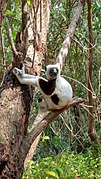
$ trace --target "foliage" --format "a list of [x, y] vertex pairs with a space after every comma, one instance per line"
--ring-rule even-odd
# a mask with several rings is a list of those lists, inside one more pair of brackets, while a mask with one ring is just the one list
[[23, 179], [27, 179], [31, 178], [38, 179], [50, 179], [54, 178], [59, 179], [57, 178], [63, 179], [61, 178], [72, 179], [80, 178], [85, 179], [85, 178], [90, 179], [95, 179], [93, 178], [100, 179], [101, 177], [101, 148], [98, 146], [93, 144], [89, 149], [82, 154], [78, 154], [73, 152], [71, 152], [68, 148], [66, 152], [63, 152], [59, 154], [55, 157], [54, 158], [50, 157], [43, 158], [40, 162], [38, 161], [29, 161], [29, 165], [25, 172], [23, 176]]
[[[8, 2], [8, 3], [6, 11], [6, 15], [8, 16], [10, 25], [12, 32], [12, 36], [14, 41], [15, 41], [17, 32], [20, 31], [21, 27], [21, 1], [19, 0], [14, 1], [10, 0]], [[4, 43], [5, 47], [6, 63], [6, 64], [10, 64], [12, 59], [12, 51], [10, 43], [8, 36], [8, 28], [6, 22], [6, 20], [4, 19], [2, 27], [3, 35]]]

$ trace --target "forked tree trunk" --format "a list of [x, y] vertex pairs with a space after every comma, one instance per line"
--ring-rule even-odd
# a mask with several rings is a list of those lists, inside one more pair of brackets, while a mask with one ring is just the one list
[[[11, 67], [6, 73], [4, 79], [0, 88], [0, 178], [4, 179], [21, 179], [23, 172], [24, 166], [24, 162], [27, 154], [30, 148], [30, 143], [27, 147], [27, 143], [23, 144], [24, 141], [27, 137], [28, 118], [30, 113], [33, 96], [34, 90], [26, 85], [21, 85], [13, 74]], [[47, 33], [48, 29], [49, 17], [49, 1], [45, 0], [40, 1], [32, 1], [33, 5], [30, 9], [29, 13], [27, 13], [27, 0], [22, 0], [22, 31], [17, 33], [16, 42], [15, 46], [11, 36], [11, 31], [8, 30], [13, 54], [13, 62], [12, 67], [16, 66], [20, 68], [21, 64], [25, 61], [28, 67], [33, 67], [34, 73], [40, 74], [43, 56], [43, 54], [45, 49]], [[9, 22], [7, 18], [7, 23], [10, 29]], [[31, 143], [36, 139], [34, 138]], [[29, 22], [29, 17], [30, 18], [30, 25]]]

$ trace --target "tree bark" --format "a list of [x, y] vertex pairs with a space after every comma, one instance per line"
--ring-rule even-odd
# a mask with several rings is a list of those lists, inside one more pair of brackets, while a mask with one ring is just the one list
[[93, 66], [93, 37], [92, 22], [92, 11], [91, 4], [91, 0], [87, 0], [88, 8], [88, 24], [89, 40], [89, 55], [88, 62], [89, 60], [88, 65], [88, 90], [89, 88], [88, 95], [88, 103], [89, 107], [88, 120], [88, 133], [91, 140], [92, 141], [96, 141], [97, 139], [97, 137], [95, 127], [95, 120], [93, 114], [93, 104], [92, 89], [92, 76], [93, 68], [92, 70]]
[[15, 78], [10, 71], [8, 71], [5, 77], [2, 88], [0, 89], [2, 90], [0, 100], [0, 174], [1, 178], [16, 178], [20, 179], [22, 175], [24, 158], [22, 158], [21, 147], [22, 142], [26, 135], [27, 131], [28, 120], [31, 104], [32, 98], [30, 92], [30, 90], [28, 86], [19, 86], [17, 82], [15, 85]]

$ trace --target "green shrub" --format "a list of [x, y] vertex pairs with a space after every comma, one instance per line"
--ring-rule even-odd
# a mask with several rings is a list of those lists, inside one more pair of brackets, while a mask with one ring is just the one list
[[98, 151], [96, 147], [93, 149], [91, 149], [91, 148], [83, 154], [75, 154], [75, 153], [68, 150], [67, 151], [57, 155], [57, 156], [53, 158], [51, 157], [43, 158], [40, 162], [36, 161], [29, 161], [29, 165], [25, 172], [24, 171], [23, 179], [31, 179], [29, 178], [36, 179], [50, 179], [54, 178], [59, 179], [75, 179], [79, 178], [83, 179], [87, 178], [88, 179], [101, 179], [101, 153], [99, 148]]

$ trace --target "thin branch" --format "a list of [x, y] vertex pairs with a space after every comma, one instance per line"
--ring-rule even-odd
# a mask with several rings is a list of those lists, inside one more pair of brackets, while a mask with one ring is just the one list
[[[33, 45], [34, 51], [33, 56], [32, 67], [32, 69], [34, 65], [35, 55], [36, 51], [35, 53], [36, 45], [36, 40], [37, 26], [37, 14], [39, 6], [39, 1], [36, 3], [34, 0], [33, 2], [33, 13], [34, 11], [33, 24], [34, 24], [33, 28], [34, 40]], [[37, 4], [37, 5], [36, 6], [36, 4]]]
[[[27, 0], [22, 0], [22, 35], [23, 35], [23, 39], [25, 37], [24, 31], [25, 31], [27, 25], [27, 20], [29, 20], [27, 19], [27, 15], [28, 15]], [[23, 40], [24, 40], [24, 39]]]
[[[24, 141], [23, 140], [22, 150], [25, 151], [25, 154], [30, 147], [33, 142], [40, 133], [54, 120], [58, 115], [64, 111], [69, 109], [71, 107], [75, 105], [79, 105], [77, 104], [82, 103], [86, 100], [79, 98], [75, 97], [74, 99], [73, 97], [73, 100], [69, 105], [64, 108], [59, 110], [55, 110], [51, 112], [45, 117], [40, 120], [39, 123], [36, 124], [30, 132]], [[26, 142], [26, 145], [25, 144]], [[25, 148], [26, 147], [26, 150]]]
[[101, 88], [101, 68], [100, 66], [98, 77], [98, 95], [100, 98]]
[[[96, 95], [92, 89], [92, 91], [85, 86], [84, 84], [77, 80], [73, 78], [68, 76], [68, 78], [78, 83], [83, 86], [86, 90], [90, 92], [94, 95], [96, 96]], [[64, 76], [64, 75], [63, 74], [63, 76]]]
[[43, 26], [42, 21], [43, 9], [43, 0], [40, 0], [40, 32], [42, 32], [42, 24]]
[[0, 27], [0, 33], [1, 39], [1, 43], [2, 55], [2, 65], [5, 66], [6, 65], [5, 54], [5, 49], [3, 37], [2, 32], [2, 27]]
[[72, 137], [74, 137], [73, 130], [73, 126], [69, 126], [64, 118], [64, 117], [61, 116], [61, 118], [63, 122], [67, 128], [70, 133], [71, 133]]
[[9, 20], [7, 16], [5, 16], [8, 29], [8, 32], [11, 45], [13, 52], [15, 55], [18, 55], [18, 53], [15, 46], [12, 35], [12, 31], [10, 25]]
[[83, 8], [83, 3], [79, 3], [76, 11], [74, 15], [67, 31], [66, 36], [62, 45], [62, 48], [60, 50], [56, 60], [57, 63], [60, 63], [61, 67], [62, 68], [65, 61], [65, 59], [68, 53], [68, 51], [70, 47], [71, 39], [73, 37], [76, 27], [78, 21]]

